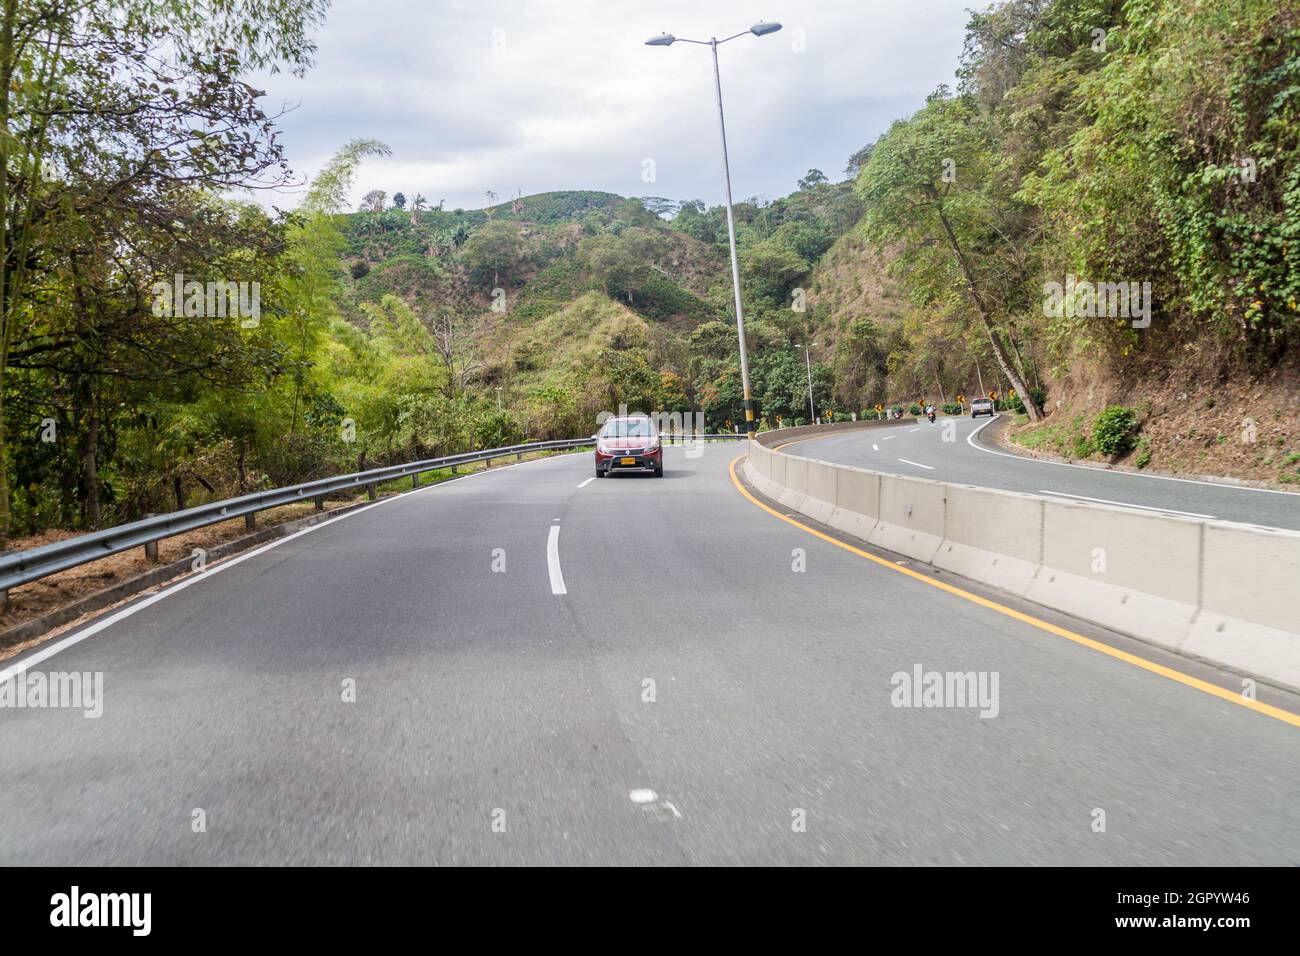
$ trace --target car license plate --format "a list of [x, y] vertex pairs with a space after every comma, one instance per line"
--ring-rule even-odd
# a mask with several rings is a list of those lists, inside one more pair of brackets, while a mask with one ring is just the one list
[[624, 457], [620, 459], [620, 464], [623, 465], [631, 466], [636, 464], [636, 459], [633, 457]]

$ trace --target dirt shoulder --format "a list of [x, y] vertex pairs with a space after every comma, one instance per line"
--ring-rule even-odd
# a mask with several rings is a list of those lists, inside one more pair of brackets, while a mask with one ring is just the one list
[[[1027, 457], [1173, 477], [1192, 478], [1280, 490], [1300, 491], [1300, 374], [1289, 368], [1276, 370], [1268, 380], [1202, 383], [1190, 374], [1170, 376], [1163, 380], [1145, 380], [1123, 389], [1094, 379], [1080, 378], [1059, 383], [1049, 391], [1049, 415], [1044, 422], [1031, 426], [1023, 416], [1012, 416], [983, 432], [1010, 452]], [[1095, 450], [1092, 430], [1097, 414], [1110, 405], [1121, 405], [1134, 410], [1138, 424], [1133, 450], [1112, 460]]]

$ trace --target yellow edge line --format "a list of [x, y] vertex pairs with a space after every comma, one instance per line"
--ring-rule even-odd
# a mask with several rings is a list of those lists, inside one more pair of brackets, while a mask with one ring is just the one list
[[741, 455], [732, 460], [729, 466], [731, 480], [739, 492], [753, 504], [772, 515], [820, 539], [884, 567], [946, 592], [1034, 627], [1203, 692], [1300, 728], [1300, 715], [1271, 705], [1247, 698], [1208, 682], [1076, 633], [1066, 629], [867, 552], [806, 525], [777, 511], [755, 498], [741, 483], [736, 472], [736, 464], [747, 456]]
[[786, 447], [818, 438], [830, 437], [828, 433], [822, 435], [818, 435], [806, 437], [802, 439], [796, 439], [788, 441], [773, 447], [769, 450], [775, 452]]

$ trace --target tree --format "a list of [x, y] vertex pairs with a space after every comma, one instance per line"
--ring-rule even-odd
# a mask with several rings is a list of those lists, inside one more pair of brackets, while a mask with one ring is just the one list
[[359, 207], [361, 211], [383, 212], [387, 194], [384, 190], [371, 190], [365, 194]]
[[827, 178], [823, 172], [815, 168], [809, 170], [807, 174], [797, 182], [799, 189], [804, 191], [813, 189], [828, 182]]
[[869, 160], [874, 143], [863, 147], [850, 156], [847, 162], [844, 170], [847, 175], [856, 179], [862, 168], [866, 165]]
[[634, 303], [635, 294], [645, 286], [655, 268], [655, 264], [667, 251], [667, 240], [658, 230], [634, 225], [615, 235], [602, 235], [585, 238], [579, 245], [578, 257], [604, 285], [610, 295], [626, 297], [629, 304]]
[[[966, 98], [952, 98], [943, 88], [911, 119], [896, 122], [875, 146], [855, 186], [867, 207], [866, 223], [870, 235], [879, 242], [904, 244], [903, 263], [917, 275], [924, 273], [925, 295], [939, 301], [959, 287], [974, 307], [997, 363], [1020, 396], [1031, 395], [1022, 372], [1013, 360], [1008, 343], [1010, 331], [1006, 306], [1022, 304], [1028, 277], [1025, 250], [1016, 240], [1025, 231], [1013, 222], [1025, 209], [1014, 198], [1015, 185], [1000, 179], [989, 130]], [[1042, 409], [1030, 398], [1025, 405], [1032, 421], [1042, 420]]]
[[808, 273], [811, 264], [796, 252], [775, 239], [765, 239], [750, 246], [744, 250], [741, 263], [745, 287], [754, 298], [770, 309], [778, 309], [789, 304], [789, 295], [798, 281]]
[[659, 218], [670, 217], [677, 213], [682, 204], [673, 200], [661, 197], [640, 197], [639, 201], [645, 209], [649, 211]]
[[414, 227], [420, 223], [420, 212], [428, 208], [428, 202], [422, 194], [417, 193], [413, 199], [411, 205], [411, 223]]
[[129, 398], [124, 392], [146, 381], [162, 383], [236, 370], [245, 354], [234, 339], [214, 342], [230, 330], [186, 320], [192, 316], [153, 316], [146, 293], [153, 278], [185, 268], [200, 276], [220, 263], [236, 271], [242, 264], [230, 254], [245, 239], [250, 254], [273, 253], [275, 241], [264, 217], [239, 213], [198, 193], [287, 183], [287, 167], [256, 89], [242, 80], [250, 71], [285, 64], [300, 73], [310, 64], [314, 48], [307, 34], [326, 8], [325, 0], [289, 0], [269, 8], [242, 0], [176, 0], [170, 3], [71, 4], [54, 0], [0, 0], [0, 204], [9, 227], [0, 234], [0, 535], [10, 531], [9, 454], [6, 432], [13, 369], [41, 388], [72, 390], [62, 409], [79, 452], [78, 496], [85, 525], [100, 523], [99, 456]]
[[393, 207], [400, 210], [405, 208], [406, 204], [406, 196], [401, 192], [396, 192], [393, 197]]
[[[510, 220], [489, 221], [468, 235], [461, 246], [460, 257], [468, 273], [471, 285], [489, 290], [500, 287], [502, 269], [510, 269], [522, 248], [518, 225]], [[491, 272], [491, 286], [487, 285], [486, 277]]]

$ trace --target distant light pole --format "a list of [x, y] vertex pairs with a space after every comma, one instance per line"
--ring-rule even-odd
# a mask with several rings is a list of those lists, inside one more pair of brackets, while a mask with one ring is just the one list
[[715, 71], [715, 87], [719, 117], [724, 175], [726, 190], [726, 204], [732, 274], [740, 357], [747, 435], [751, 440], [755, 436], [755, 425], [745, 335], [730, 178], [717, 51], [718, 45], [748, 34], [763, 36], [781, 30], [781, 24], [759, 21], [748, 30], [723, 39], [711, 38], [708, 42], [679, 38], [667, 33], [661, 34], [646, 41], [646, 45], [669, 46], [676, 42], [683, 42], [711, 46]]
[[499, 415], [502, 410], [501, 397], [502, 387], [499, 386], [495, 388], [497, 400], [498, 410]]
[[814, 342], [807, 345], [801, 345], [794, 343], [796, 347], [803, 348], [805, 353], [810, 411], [810, 425], [816, 422], [809, 352], [810, 346], [816, 346], [819, 344]]

